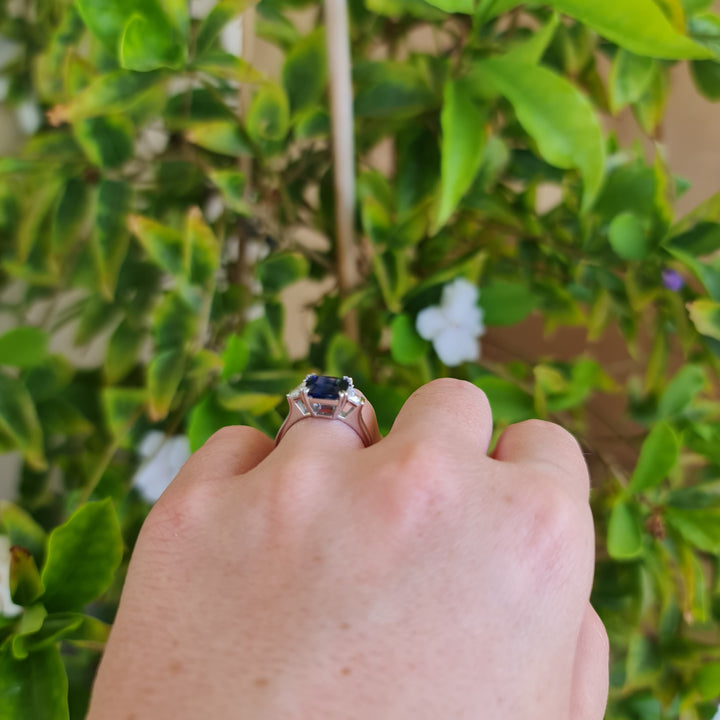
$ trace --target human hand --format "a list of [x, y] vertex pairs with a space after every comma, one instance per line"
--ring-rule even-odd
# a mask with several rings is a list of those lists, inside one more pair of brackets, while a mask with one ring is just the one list
[[192, 457], [150, 513], [136, 545], [116, 621], [97, 678], [88, 720], [325, 718], [362, 719], [602, 720], [608, 689], [608, 636], [589, 603], [594, 563], [594, 538], [587, 469], [576, 441], [560, 427], [535, 420], [511, 426], [502, 434], [492, 457], [487, 455], [493, 421], [485, 395], [470, 383], [440, 379], [421, 388], [407, 401], [388, 436], [367, 449], [343, 423], [310, 418], [292, 426], [276, 449], [270, 439], [251, 428], [228, 427], [216, 434]]

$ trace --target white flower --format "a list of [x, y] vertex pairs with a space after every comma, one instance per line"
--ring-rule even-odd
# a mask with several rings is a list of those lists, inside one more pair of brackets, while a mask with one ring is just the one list
[[435, 351], [445, 365], [456, 366], [466, 361], [477, 361], [480, 356], [480, 347], [478, 339], [485, 332], [482, 309], [477, 306], [479, 292], [475, 285], [462, 278], [458, 278], [444, 287], [440, 305], [426, 308], [417, 315], [416, 328], [423, 339], [432, 341]]
[[169, 142], [169, 134], [164, 127], [162, 121], [157, 121], [150, 124], [141, 131], [135, 143], [135, 155], [144, 160], [151, 160], [165, 151]]
[[223, 213], [225, 209], [224, 201], [219, 193], [212, 193], [207, 200], [204, 209], [204, 213], [205, 217], [209, 223], [213, 223], [219, 219]]
[[34, 100], [29, 99], [24, 101], [15, 108], [16, 117], [20, 128], [25, 135], [32, 135], [36, 133], [41, 126], [43, 121], [43, 116], [39, 106]]
[[0, 616], [11, 617], [15, 617], [22, 611], [22, 607], [15, 604], [12, 600], [10, 590], [10, 561], [11, 557], [10, 550], [11, 545], [8, 537], [0, 534]]
[[167, 437], [160, 431], [151, 431], [143, 439], [138, 449], [143, 461], [134, 478], [133, 484], [145, 499], [152, 503], [156, 502], [160, 496], [178, 473], [191, 454], [188, 438], [184, 436]]
[[7, 38], [0, 38], [0, 70], [20, 57], [23, 49], [22, 45], [14, 41]]
[[720, 720], [720, 704], [715, 714], [712, 719], [713, 720]]

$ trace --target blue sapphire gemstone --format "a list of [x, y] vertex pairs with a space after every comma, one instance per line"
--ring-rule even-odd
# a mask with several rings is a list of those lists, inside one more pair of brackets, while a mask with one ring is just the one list
[[341, 392], [345, 391], [350, 387], [347, 379], [328, 376], [311, 375], [306, 379], [305, 384], [308, 389], [308, 395], [313, 398], [320, 399], [337, 400]]

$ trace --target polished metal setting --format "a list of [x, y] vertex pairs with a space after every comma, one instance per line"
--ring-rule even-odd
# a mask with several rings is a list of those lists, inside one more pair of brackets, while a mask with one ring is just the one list
[[375, 422], [370, 429], [363, 416], [363, 409], [367, 401], [361, 392], [355, 388], [352, 378], [346, 375], [341, 378], [312, 374], [308, 374], [300, 385], [287, 394], [289, 412], [276, 437], [275, 444], [277, 445], [290, 427], [296, 423], [309, 418], [316, 418], [341, 421], [353, 429], [367, 448], [379, 438], [379, 432]]

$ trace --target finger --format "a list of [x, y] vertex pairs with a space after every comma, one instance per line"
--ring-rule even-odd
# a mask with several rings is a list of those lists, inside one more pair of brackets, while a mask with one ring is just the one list
[[582, 623], [578, 641], [574, 666], [570, 717], [574, 720], [601, 720], [604, 716], [608, 697], [609, 679], [609, 647], [607, 633], [599, 617], [589, 604]]
[[[282, 428], [278, 436], [276, 456], [284, 457], [290, 454], [295, 455], [298, 451], [311, 449], [315, 456], [319, 454], [336, 454], [338, 448], [347, 449], [361, 449], [365, 447], [365, 442], [360, 433], [367, 434], [372, 445], [380, 439], [375, 411], [370, 402], [363, 396], [363, 403], [349, 413], [346, 420], [340, 418], [318, 417], [310, 415], [296, 419], [300, 413], [293, 405], [294, 401], [289, 399], [289, 417], [293, 420], [287, 428]], [[311, 396], [307, 401], [314, 402]], [[306, 400], [300, 400], [303, 405]]]
[[494, 459], [505, 462], [529, 465], [537, 467], [549, 467], [557, 471], [557, 476], [566, 486], [572, 496], [588, 501], [590, 484], [588, 469], [580, 446], [571, 434], [558, 425], [540, 420], [530, 420], [510, 426], [501, 434], [493, 454]]
[[176, 488], [199, 479], [203, 481], [218, 481], [245, 474], [255, 467], [267, 457], [274, 447], [273, 441], [257, 429], [245, 426], [228, 426], [219, 430], [210, 437], [201, 448], [194, 453], [185, 464], [171, 486]]
[[488, 449], [492, 432], [492, 415], [489, 403], [483, 391], [469, 382], [448, 378], [433, 381], [416, 390], [406, 402], [398, 415], [386, 440], [405, 440], [434, 439], [448, 445], [455, 445], [465, 443], [486, 453]]

